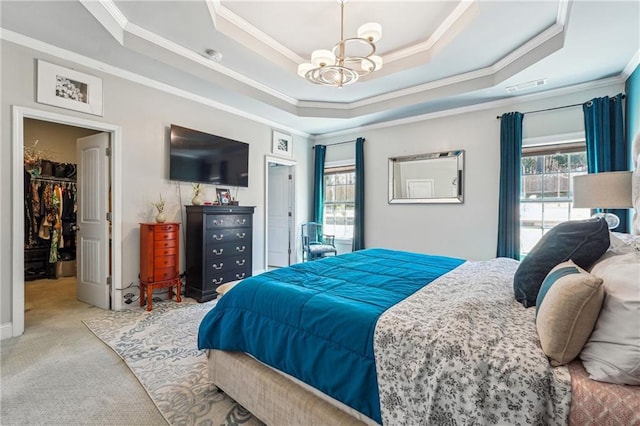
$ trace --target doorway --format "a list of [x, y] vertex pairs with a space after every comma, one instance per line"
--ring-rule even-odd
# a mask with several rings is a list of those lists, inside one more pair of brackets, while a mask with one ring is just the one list
[[296, 254], [295, 205], [295, 162], [288, 160], [267, 156], [265, 164], [265, 250], [265, 266], [266, 270], [288, 266], [296, 262]]
[[[121, 239], [120, 224], [120, 190], [121, 184], [119, 163], [121, 130], [118, 126], [32, 109], [13, 106], [12, 143], [14, 148], [13, 171], [14, 182], [12, 191], [13, 211], [13, 265], [12, 276], [13, 280], [12, 295], [12, 336], [18, 336], [24, 332], [25, 287], [25, 190], [26, 178], [24, 168], [24, 149], [31, 147], [34, 141], [25, 139], [25, 135], [30, 135], [30, 128], [24, 128], [34, 124], [48, 126], [61, 125], [79, 128], [87, 134], [106, 133], [111, 145], [111, 156], [105, 162], [105, 168], [110, 176], [110, 194], [103, 193], [105, 199], [110, 195], [112, 217], [111, 228], [111, 241], [103, 241], [106, 246], [111, 246], [105, 259], [99, 266], [101, 270], [111, 271], [111, 281], [119, 284], [121, 271], [121, 253], [114, 248], [119, 247]], [[114, 296], [121, 295], [113, 284], [110, 288], [105, 287], [106, 296], [111, 299], [111, 309], [120, 310], [123, 302]], [[69, 274], [70, 265], [61, 265], [62, 273]], [[55, 145], [46, 148], [46, 143], [39, 141], [40, 147], [54, 151]], [[106, 286], [108, 278], [104, 276], [104, 283]]]

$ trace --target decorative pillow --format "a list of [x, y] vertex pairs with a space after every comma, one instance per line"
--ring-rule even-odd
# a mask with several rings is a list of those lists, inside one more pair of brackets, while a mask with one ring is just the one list
[[604, 294], [602, 286], [603, 280], [588, 273], [580, 268], [571, 260], [558, 265], [551, 270], [544, 280], [537, 298], [536, 326], [543, 351], [549, 357], [552, 366], [564, 365], [577, 357], [592, 332], [602, 305]]
[[515, 298], [526, 307], [535, 306], [538, 293], [543, 280], [552, 268], [562, 262], [572, 260], [583, 269], [587, 270], [608, 250], [610, 242], [608, 226], [604, 219], [590, 219], [586, 220], [562, 222], [551, 229], [542, 237], [527, 256], [521, 262], [514, 276], [514, 288]]
[[640, 253], [633, 252], [615, 256], [609, 256], [597, 262], [592, 269], [591, 273], [604, 279], [604, 285], [605, 297], [601, 313], [597, 321], [593, 332], [581, 353], [580, 357], [590, 377], [595, 380], [613, 383], [633, 385], [640, 385]]

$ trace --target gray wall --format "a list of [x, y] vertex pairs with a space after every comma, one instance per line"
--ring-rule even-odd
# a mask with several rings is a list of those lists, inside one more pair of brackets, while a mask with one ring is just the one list
[[[12, 317], [12, 268], [23, 268], [13, 262], [11, 235], [13, 223], [11, 210], [12, 178], [11, 105], [17, 105], [122, 126], [122, 253], [123, 265], [121, 270], [124, 285], [137, 281], [139, 269], [139, 222], [153, 221], [154, 208], [151, 204], [161, 193], [166, 202], [167, 220], [182, 222], [183, 205], [191, 203], [192, 189], [190, 184], [178, 184], [167, 180], [168, 157], [167, 128], [173, 123], [250, 143], [249, 175], [249, 187], [240, 189], [238, 193], [240, 205], [255, 205], [253, 258], [255, 271], [264, 270], [264, 197], [265, 155], [270, 155], [272, 127], [154, 89], [89, 69], [2, 40], [1, 46], [2, 140], [0, 147], [0, 187], [3, 195], [0, 199], [0, 263], [0, 326], [8, 326]], [[99, 117], [35, 103], [35, 57], [103, 78], [104, 116]], [[308, 215], [311, 149], [307, 138], [293, 135], [293, 160], [297, 161], [296, 188], [298, 228]], [[215, 187], [208, 187], [204, 197], [211, 200], [215, 195]], [[184, 269], [184, 245], [181, 251], [181, 269]]]
[[[481, 260], [495, 257], [497, 240], [499, 180], [500, 122], [496, 117], [506, 112], [517, 111], [523, 112], [584, 102], [594, 97], [617, 94], [625, 89], [621, 82], [541, 100], [525, 102], [516, 100], [511, 105], [431, 119], [390, 127], [364, 130], [317, 138], [315, 143], [327, 145], [327, 158], [337, 161], [343, 158], [353, 158], [353, 144], [331, 147], [330, 144], [365, 136], [365, 242], [367, 247], [383, 247]], [[465, 150], [464, 204], [388, 204], [387, 159], [391, 157], [460, 149]], [[525, 115], [523, 126], [523, 138], [536, 138], [584, 131], [582, 109], [574, 107], [555, 111]]]

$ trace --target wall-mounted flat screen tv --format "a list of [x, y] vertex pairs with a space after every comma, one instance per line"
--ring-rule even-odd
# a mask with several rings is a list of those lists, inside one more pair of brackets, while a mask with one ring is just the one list
[[171, 125], [170, 134], [170, 149], [169, 176], [170, 180], [240, 187], [248, 187], [249, 144], [230, 139], [175, 125]]

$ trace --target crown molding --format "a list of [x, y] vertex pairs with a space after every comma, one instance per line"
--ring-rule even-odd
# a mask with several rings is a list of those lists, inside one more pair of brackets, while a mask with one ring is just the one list
[[621, 73], [625, 80], [635, 71], [640, 64], [640, 50], [638, 50], [625, 67]]
[[485, 102], [459, 108], [455, 108], [409, 117], [366, 125], [359, 126], [334, 132], [325, 133], [321, 135], [313, 135], [311, 138], [312, 143], [336, 137], [347, 136], [351, 135], [357, 132], [362, 132], [408, 124], [435, 119], [499, 108], [507, 107], [519, 103], [535, 101], [555, 97], [572, 94], [577, 92], [609, 86], [616, 84], [624, 84], [625, 79], [622, 74], [617, 76], [546, 91], [538, 93], [516, 96], [498, 100]]
[[216, 109], [272, 127], [276, 127], [303, 137], [311, 137], [308, 133], [302, 131], [265, 118], [213, 100], [146, 77], [67, 50], [49, 44], [0, 27], [0, 39], [32, 49], [55, 58], [75, 63], [85, 68], [95, 70], [173, 95], [199, 103]]

